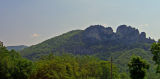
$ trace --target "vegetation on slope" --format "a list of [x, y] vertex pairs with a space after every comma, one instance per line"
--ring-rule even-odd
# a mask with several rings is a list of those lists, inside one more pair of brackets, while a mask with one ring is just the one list
[[96, 54], [102, 56], [105, 54], [105, 56], [99, 58], [109, 58], [113, 51], [114, 52], [118, 52], [131, 50], [137, 48], [142, 49], [149, 52], [150, 46], [155, 41], [149, 38], [146, 38], [146, 36], [145, 32], [139, 33], [138, 29], [133, 28], [129, 26], [123, 25], [122, 25], [117, 28], [117, 32], [113, 32], [112, 28], [109, 27], [105, 28], [104, 26], [98, 25], [94, 25], [89, 27], [84, 30], [77, 30], [71, 31], [62, 35], [49, 39], [43, 42], [24, 49], [24, 50], [21, 51], [21, 55], [29, 59], [34, 60], [35, 58], [39, 58], [40, 56], [49, 54], [50, 53], [54, 53], [58, 52], [59, 53], [66, 52], [78, 55], [92, 55]]
[[74, 30], [76, 31], [72, 31], [56, 37], [49, 39], [39, 44], [31, 46], [32, 47], [26, 48], [22, 51], [21, 50], [21, 55], [30, 59], [37, 58], [41, 57], [40, 56], [48, 54], [52, 52], [52, 53], [58, 50], [63, 50], [63, 47], [67, 46], [65, 45], [66, 43], [71, 45], [74, 44], [72, 43], [77, 44], [75, 43], [80, 44], [82, 43], [73, 42], [75, 41], [73, 40], [71, 44], [70, 40], [71, 42], [71, 37], [73, 37], [75, 35], [81, 33], [79, 32], [83, 32], [80, 30]]
[[32, 61], [22, 58], [17, 52], [13, 50], [9, 51], [4, 47], [0, 47], [0, 79], [28, 79], [30, 76], [33, 70], [33, 65]]
[[[77, 56], [70, 54], [53, 55], [53, 54], [43, 56], [39, 59], [35, 61], [34, 62], [23, 58], [17, 52], [13, 50], [9, 51], [4, 47], [0, 47], [0, 78], [3, 79], [110, 79], [111, 77], [111, 62], [103, 60], [100, 60], [100, 59], [93, 56], [83, 56], [77, 55]], [[129, 76], [128, 71], [123, 72], [118, 70], [120, 67], [113, 64], [112, 71], [112, 75], [113, 79], [130, 79]], [[120, 57], [117, 59], [123, 59], [123, 57], [127, 57], [132, 55], [130, 53], [138, 54], [142, 57], [150, 61], [151, 60], [144, 57], [150, 56], [146, 53], [145, 54], [145, 50], [139, 49], [132, 49], [134, 50], [129, 50], [124, 52], [124, 54], [117, 56], [118, 57]], [[149, 79], [159, 79], [159, 77], [160, 75], [156, 74], [155, 73], [155, 66], [151, 66], [151, 69], [154, 69], [152, 70], [148, 70], [146, 78]], [[123, 61], [127, 63], [128, 63], [128, 60], [125, 60], [125, 58], [124, 59]], [[120, 54], [121, 53], [117, 52], [113, 54]], [[124, 67], [128, 64], [122, 63], [126, 65], [122, 66]], [[122, 64], [120, 62], [120, 61], [119, 61], [116, 62]], [[113, 61], [114, 64], [116, 61]], [[116, 55], [115, 56], [115, 57], [112, 58], [116, 58], [116, 57]], [[128, 69], [128, 67], [125, 68]]]
[[[59, 56], [55, 56], [51, 54], [46, 56], [41, 57], [40, 59], [34, 62], [28, 60], [21, 57], [18, 53], [13, 50], [9, 51], [4, 47], [0, 47], [0, 79], [108, 79], [112, 76], [110, 76], [111, 70], [111, 63], [107, 61], [101, 60], [94, 57], [88, 56], [80, 56], [66, 55], [66, 54]], [[113, 69], [112, 71], [113, 75], [113, 79], [120, 79], [120, 74], [118, 73], [118, 69], [113, 63]]]

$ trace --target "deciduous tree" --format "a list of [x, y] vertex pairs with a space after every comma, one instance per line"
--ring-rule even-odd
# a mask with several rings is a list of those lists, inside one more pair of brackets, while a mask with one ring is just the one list
[[144, 78], [146, 75], [146, 70], [149, 69], [149, 64], [143, 59], [139, 56], [132, 56], [132, 57], [129, 63], [128, 64], [130, 75], [131, 79], [144, 79]]

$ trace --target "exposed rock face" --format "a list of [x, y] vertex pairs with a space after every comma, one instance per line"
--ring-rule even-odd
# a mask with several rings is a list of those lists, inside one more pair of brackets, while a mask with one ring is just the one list
[[104, 27], [100, 25], [94, 25], [96, 26], [91, 26], [85, 30], [84, 35], [86, 38], [89, 38], [98, 40], [102, 40], [101, 36], [105, 34], [106, 31], [105, 27]]
[[146, 33], [145, 32], [141, 32], [140, 37], [140, 38], [144, 39], [142, 38], [146, 38]]
[[106, 34], [111, 35], [109, 34], [114, 34], [113, 29], [111, 27], [107, 27], [106, 30]]
[[100, 25], [93, 25], [95, 26], [91, 26], [86, 29], [85, 30], [83, 34], [83, 41], [87, 43], [94, 44], [104, 41], [109, 40], [113, 39], [111, 38], [116, 34], [112, 31], [114, 30], [110, 27], [105, 28], [104, 26]]
[[131, 39], [138, 38], [139, 34], [139, 33], [138, 29], [133, 28], [129, 26], [129, 27], [125, 25], [122, 25], [118, 27], [116, 33], [118, 35], [123, 38], [127, 38], [128, 39], [133, 38]]
[[106, 44], [106, 42], [115, 42], [119, 43], [130, 44], [138, 42], [153, 42], [155, 41], [147, 38], [146, 39], [146, 34], [147, 33], [143, 32], [140, 34], [138, 29], [136, 29], [130, 26], [124, 25], [120, 25], [117, 29], [116, 33], [114, 33], [112, 28], [110, 27], [105, 28], [104, 26], [100, 25], [93, 25], [95, 26], [91, 26], [86, 29], [83, 34], [83, 41], [85, 41], [87, 43], [95, 44], [99, 43], [103, 43]]

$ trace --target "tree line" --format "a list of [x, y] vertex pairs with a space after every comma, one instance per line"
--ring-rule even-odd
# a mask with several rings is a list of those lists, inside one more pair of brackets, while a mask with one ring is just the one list
[[[52, 54], [44, 56], [42, 56], [39, 60], [35, 61], [31, 61], [20, 56], [19, 53], [13, 50], [10, 51], [5, 48], [7, 47], [0, 47], [0, 79], [108, 79], [111, 77], [110, 74], [111, 69], [110, 67], [111, 63], [108, 61], [101, 60], [97, 58], [90, 56], [75, 56], [67, 54], [64, 54], [60, 56], [56, 56]], [[112, 69], [113, 77], [114, 79], [118, 79], [119, 78], [118, 69], [113, 63], [113, 71]]]
[[[91, 56], [75, 56], [71, 54], [67, 54], [59, 55], [59, 56], [51, 54], [40, 57], [38, 60], [34, 61], [29, 60], [24, 58], [17, 52], [13, 50], [10, 51], [5, 48], [7, 47], [1, 46], [0, 47], [0, 79], [110, 79], [111, 77], [111, 62], [109, 61], [101, 60], [95, 57]], [[112, 79], [140, 79], [144, 79], [147, 74], [146, 73], [147, 71], [150, 67], [149, 63], [148, 63], [143, 59], [139, 56], [132, 56], [128, 64], [129, 72], [129, 74], [121, 72], [120, 73], [118, 68], [114, 63], [112, 66]], [[151, 51], [153, 55], [153, 61], [155, 61], [155, 66], [157, 66], [156, 73], [160, 73], [160, 41], [156, 43], [154, 43], [151, 47]]]

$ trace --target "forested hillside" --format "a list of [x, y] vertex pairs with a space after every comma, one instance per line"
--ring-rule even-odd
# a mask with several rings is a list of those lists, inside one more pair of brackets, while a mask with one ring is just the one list
[[110, 57], [113, 52], [118, 52], [131, 50], [137, 48], [141, 49], [145, 51], [149, 51], [150, 45], [154, 42], [155, 42], [154, 40], [150, 38], [146, 38], [146, 34], [145, 32], [141, 32], [141, 33], [136, 29], [130, 26], [122, 25], [118, 27], [116, 32], [113, 32], [112, 28], [110, 27], [105, 27], [101, 25], [94, 25], [89, 27], [84, 30], [77, 30], [71, 31], [67, 33], [55, 37], [47, 40], [43, 42], [24, 49], [21, 52], [24, 57], [31, 59], [40, 57], [41, 55], [45, 55], [51, 53], [61, 53], [65, 52], [70, 53], [77, 55], [93, 55], [102, 56], [104, 57], [99, 57], [104, 59]]
[[[13, 50], [9, 51], [4, 47], [1, 47], [0, 45], [0, 79], [107, 79], [111, 78], [111, 74], [110, 76], [111, 70], [111, 63], [108, 61], [104, 61], [91, 56], [75, 56], [67, 54], [64, 54], [60, 56], [56, 56], [52, 54], [45, 56], [43, 56], [38, 60], [34, 62], [23, 58], [19, 55], [19, 53]], [[122, 79], [121, 76], [121, 75], [118, 71], [118, 69], [113, 63], [112, 66], [112, 78], [115, 79]], [[123, 74], [122, 76], [127, 78], [127, 76], [123, 76]]]
[[126, 70], [127, 65], [126, 65], [129, 60], [130, 56], [131, 56], [134, 54], [140, 56], [141, 56], [151, 63], [153, 63], [151, 59], [152, 55], [150, 51], [150, 47], [152, 43], [156, 42], [155, 41], [149, 37], [149, 38], [146, 37], [146, 33], [145, 32], [141, 32], [140, 34], [139, 30], [130, 26], [124, 25], [120, 25], [117, 29], [115, 33], [111, 27], [105, 27], [101, 25], [93, 25], [83, 30], [77, 30], [71, 31], [67, 33], [63, 34], [59, 36], [54, 37], [36, 45], [26, 48], [25, 49], [21, 51], [21, 55], [29, 59], [34, 60], [44, 55], [48, 55], [48, 54], [52, 53], [56, 55], [59, 55], [63, 53], [71, 53], [75, 55], [88, 55], [97, 57], [103, 60], [110, 60], [110, 57], [113, 57], [113, 60], [116, 65], [120, 68], [120, 71], [128, 71]]

